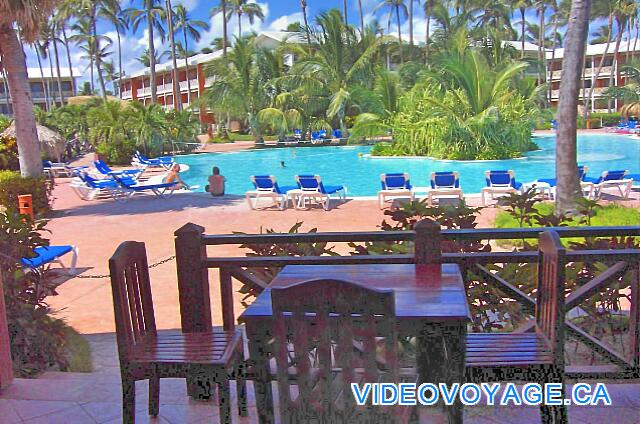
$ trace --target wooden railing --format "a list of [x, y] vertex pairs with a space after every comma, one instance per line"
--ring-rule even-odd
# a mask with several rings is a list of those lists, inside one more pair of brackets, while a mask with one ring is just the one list
[[[259, 292], [269, 284], [250, 272], [251, 268], [278, 268], [290, 265], [321, 265], [391, 263], [406, 264], [456, 263], [460, 265], [468, 285], [473, 281], [479, 281], [499, 291], [507, 302], [517, 302], [525, 313], [531, 314], [535, 308], [535, 300], [515, 284], [504, 279], [495, 270], [497, 264], [538, 264], [539, 256], [536, 250], [523, 251], [442, 252], [442, 247], [453, 242], [463, 242], [537, 239], [541, 232], [553, 229], [563, 238], [628, 237], [640, 237], [640, 226], [628, 227], [574, 227], [505, 229], [441, 230], [438, 224], [426, 220], [417, 224], [414, 231], [336, 232], [325, 233], [205, 235], [203, 228], [194, 224], [187, 224], [175, 232], [175, 238], [180, 305], [183, 331], [193, 332], [210, 330], [212, 323], [209, 292], [208, 268], [219, 269], [223, 327], [228, 330], [233, 329], [236, 321], [233, 297], [233, 278]], [[604, 270], [569, 294], [566, 299], [566, 313], [570, 312], [592, 296], [605, 290], [627, 290], [630, 307], [628, 353], [623, 355], [607, 344], [586, 332], [573, 322], [566, 321], [567, 333], [611, 365], [567, 366], [568, 377], [583, 378], [639, 378], [640, 372], [640, 249], [607, 249], [603, 250], [570, 250], [567, 254], [568, 263], [603, 264]], [[368, 242], [411, 243], [412, 247], [407, 254], [330, 256], [243, 256], [225, 257], [207, 256], [207, 246], [235, 245], [264, 245], [324, 242], [331, 243], [364, 243]], [[627, 289], [620, 286], [621, 278], [626, 275], [631, 282]], [[515, 331], [529, 331], [533, 326], [526, 322]], [[468, 299], [472, 303], [478, 299]]]

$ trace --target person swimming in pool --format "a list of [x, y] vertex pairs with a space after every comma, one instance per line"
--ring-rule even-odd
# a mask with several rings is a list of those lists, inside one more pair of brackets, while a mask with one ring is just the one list
[[282, 161], [281, 160], [280, 165], [283, 169], [284, 168], [286, 167], [285, 163], [286, 162]]
[[183, 188], [189, 190], [190, 188], [181, 178], [179, 174], [180, 172], [180, 165], [176, 163], [171, 168], [169, 172], [165, 175], [163, 179], [163, 183], [176, 183], [175, 189], [179, 190]]

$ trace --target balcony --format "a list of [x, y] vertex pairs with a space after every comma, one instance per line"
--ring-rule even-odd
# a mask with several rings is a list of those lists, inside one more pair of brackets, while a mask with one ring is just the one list
[[131, 99], [132, 97], [132, 90], [122, 91], [122, 98], [125, 99]]

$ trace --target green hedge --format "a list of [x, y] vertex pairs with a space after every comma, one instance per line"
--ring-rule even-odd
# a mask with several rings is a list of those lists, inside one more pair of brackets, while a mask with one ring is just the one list
[[18, 171], [12, 171], [4, 170], [0, 172], [0, 204], [10, 210], [17, 210], [18, 206], [17, 195], [31, 194], [33, 198], [34, 213], [38, 214], [44, 214], [50, 210], [50, 205], [52, 186], [51, 182], [42, 177], [38, 178], [23, 178]]

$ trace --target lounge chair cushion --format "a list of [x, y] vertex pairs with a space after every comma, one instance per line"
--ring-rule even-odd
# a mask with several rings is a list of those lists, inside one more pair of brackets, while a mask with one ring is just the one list
[[72, 251], [74, 246], [68, 245], [63, 246], [49, 246], [37, 247], [34, 249], [35, 257], [29, 258], [23, 258], [19, 261], [23, 264], [21, 265], [32, 268], [37, 268], [42, 266]]
[[386, 173], [383, 181], [381, 181], [382, 190], [405, 189], [411, 189], [412, 187], [409, 180], [405, 178], [405, 173]]
[[607, 171], [597, 178], [585, 178], [585, 181], [590, 182], [596, 184], [600, 184], [607, 181], [616, 181], [624, 179], [627, 172], [623, 170], [621, 171]]
[[435, 172], [433, 178], [430, 182], [432, 190], [440, 187], [453, 188], [459, 188], [460, 184], [459, 180], [453, 172]]
[[345, 190], [344, 189], [344, 187], [339, 185], [337, 186], [333, 186], [329, 185], [325, 186], [321, 184], [321, 192], [324, 194], [333, 194], [339, 191]]

